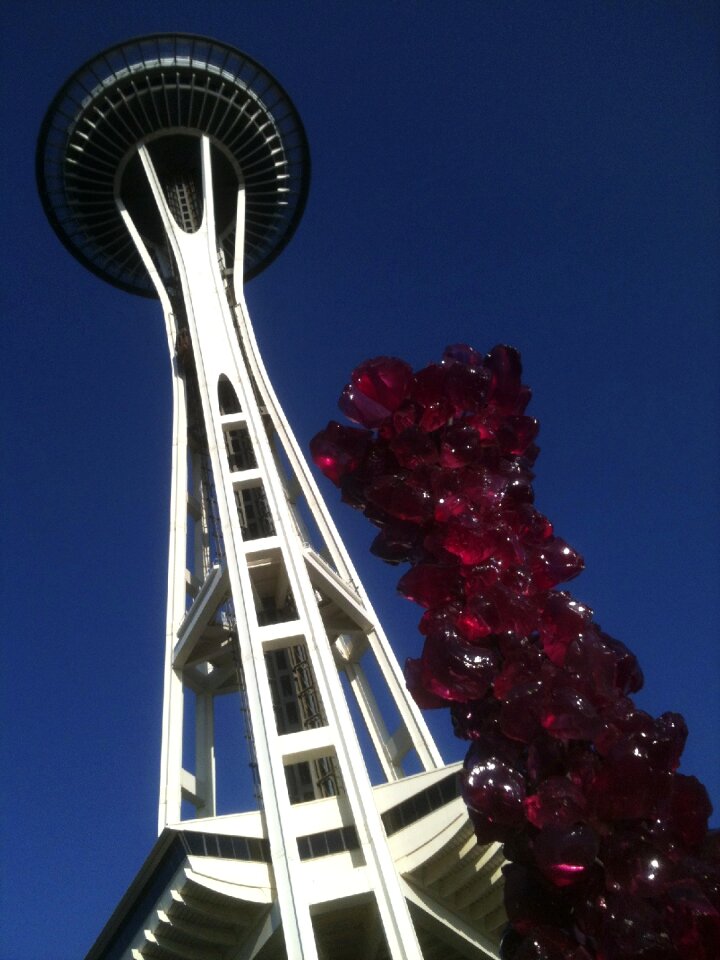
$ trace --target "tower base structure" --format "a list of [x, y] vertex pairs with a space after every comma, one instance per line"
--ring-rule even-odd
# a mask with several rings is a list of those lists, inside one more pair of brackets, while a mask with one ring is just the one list
[[[259, 810], [169, 826], [162, 833], [137, 876], [85, 960], [292, 960], [285, 947], [266, 835]], [[374, 799], [388, 837], [389, 845], [424, 960], [454, 960], [497, 957], [499, 938], [506, 921], [501, 878], [503, 858], [500, 843], [479, 847], [463, 801], [456, 793], [460, 763], [373, 788]], [[377, 907], [352, 827], [333, 801], [320, 799], [302, 805], [303, 835], [299, 837], [303, 881], [311, 891], [311, 917], [319, 957], [328, 960], [390, 960], [382, 934]]]

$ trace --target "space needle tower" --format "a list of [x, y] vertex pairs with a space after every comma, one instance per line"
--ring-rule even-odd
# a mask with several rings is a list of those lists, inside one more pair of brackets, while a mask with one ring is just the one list
[[[46, 215], [61, 241], [78, 260], [104, 280], [131, 293], [160, 299], [170, 354], [174, 414], [158, 840], [88, 955], [88, 960], [356, 960], [492, 957], [504, 922], [498, 844], [478, 847], [457, 789], [457, 765], [444, 766], [280, 407], [260, 356], [245, 302], [243, 285], [277, 257], [298, 227], [309, 189], [309, 154], [302, 123], [286, 92], [262, 66], [225, 43], [189, 35], [164, 33], [121, 43], [92, 58], [64, 83], [45, 116], [38, 143], [37, 180]], [[216, 722], [221, 705], [234, 702], [233, 721], [245, 737], [248, 790], [238, 789], [236, 809], [217, 809], [228, 725]]]

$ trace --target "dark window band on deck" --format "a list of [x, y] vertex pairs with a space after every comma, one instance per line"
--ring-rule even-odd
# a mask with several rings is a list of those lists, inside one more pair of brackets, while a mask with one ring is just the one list
[[459, 782], [457, 773], [453, 773], [410, 798], [400, 803], [383, 813], [381, 818], [387, 834], [389, 836], [429, 814], [459, 796]]
[[238, 837], [190, 831], [183, 831], [180, 836], [187, 853], [192, 855], [218, 857], [218, 858], [270, 863], [269, 843], [265, 838]]
[[302, 836], [297, 838], [298, 847], [301, 860], [306, 860], [351, 850], [358, 849], [360, 845], [355, 826], [348, 826], [309, 835]]

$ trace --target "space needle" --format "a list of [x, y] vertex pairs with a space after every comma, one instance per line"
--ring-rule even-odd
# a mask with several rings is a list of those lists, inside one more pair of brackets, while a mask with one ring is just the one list
[[[90, 59], [62, 85], [43, 122], [37, 150], [37, 183], [47, 218], [65, 247], [88, 269], [122, 290], [161, 301], [171, 362], [173, 421], [168, 583], [158, 841], [89, 953], [88, 960], [315, 960], [406, 960], [494, 957], [504, 922], [498, 845], [478, 846], [457, 789], [458, 764], [446, 767], [406, 686], [396, 660], [279, 404], [260, 356], [244, 298], [244, 283], [267, 267], [293, 237], [307, 200], [310, 168], [308, 146], [300, 117], [285, 91], [264, 67], [226, 43], [184, 34], [157, 34], [118, 44]], [[236, 721], [247, 742], [246, 768], [254, 799], [248, 810], [241, 790], [234, 810], [218, 810], [219, 739], [226, 735], [216, 713], [232, 697]]]

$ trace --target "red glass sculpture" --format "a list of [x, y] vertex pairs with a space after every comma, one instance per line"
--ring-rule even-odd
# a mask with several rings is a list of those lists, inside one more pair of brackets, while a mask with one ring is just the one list
[[520, 356], [514, 348], [499, 345], [485, 355], [466, 345], [447, 346], [441, 361], [415, 373], [401, 360], [382, 356], [359, 365], [342, 394], [339, 407], [363, 429], [331, 423], [310, 444], [315, 464], [341, 489], [343, 500], [361, 511], [380, 529], [371, 551], [389, 564], [410, 563], [397, 585], [401, 594], [426, 608], [419, 627], [425, 639], [419, 657], [406, 663], [407, 685], [421, 708], [450, 708], [455, 735], [471, 741], [462, 776], [462, 790], [479, 842], [502, 841], [507, 860], [505, 894], [509, 925], [501, 950], [505, 960], [712, 960], [720, 956], [720, 846], [706, 828], [711, 810], [708, 794], [697, 779], [676, 773], [688, 731], [681, 716], [669, 712], [656, 719], [637, 708], [628, 696], [643, 687], [642, 671], [627, 647], [600, 631], [591, 610], [558, 587], [582, 572], [584, 562], [534, 506], [532, 484], [538, 422], [524, 413], [532, 393], [522, 382]]

